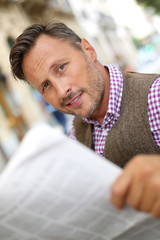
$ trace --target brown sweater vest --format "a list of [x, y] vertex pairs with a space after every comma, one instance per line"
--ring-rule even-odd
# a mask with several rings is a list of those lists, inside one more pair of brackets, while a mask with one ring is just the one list
[[[151, 85], [155, 79], [160, 76], [156, 74], [149, 74], [131, 73], [123, 73], [123, 89], [121, 106], [119, 118], [110, 131], [106, 138], [104, 153], [105, 157], [121, 167], [123, 167], [134, 155], [142, 153], [147, 154], [152, 153], [152, 154], [156, 153], [160, 154], [160, 150], [154, 141], [151, 133], [148, 118], [148, 109], [147, 105], [148, 93]], [[75, 117], [75, 132], [77, 140], [83, 143], [90, 148], [94, 149], [92, 138], [92, 131], [93, 125], [88, 124], [83, 122], [81, 118]]]

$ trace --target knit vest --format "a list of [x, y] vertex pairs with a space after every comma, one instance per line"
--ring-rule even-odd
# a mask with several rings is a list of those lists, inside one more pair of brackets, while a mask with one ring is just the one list
[[[151, 133], [150, 128], [148, 117], [148, 109], [147, 105], [148, 95], [150, 87], [154, 80], [158, 78], [160, 75], [154, 74], [147, 74], [133, 73], [123, 73], [123, 89], [121, 106], [120, 111], [120, 116], [109, 132], [106, 138], [104, 153], [105, 157], [121, 167], [124, 167], [127, 162], [134, 156], [141, 153], [146, 154], [150, 154], [159, 153], [160, 155], [160, 150], [154, 141]], [[83, 122], [83, 120], [77, 117], [75, 119], [75, 133], [77, 140], [94, 150], [94, 147], [92, 139], [92, 131], [93, 125]]]

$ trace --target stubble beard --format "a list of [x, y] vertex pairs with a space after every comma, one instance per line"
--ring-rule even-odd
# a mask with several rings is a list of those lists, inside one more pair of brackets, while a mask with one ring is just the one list
[[[100, 105], [104, 96], [105, 90], [105, 81], [102, 74], [100, 70], [96, 68], [94, 64], [87, 59], [86, 59], [88, 67], [89, 76], [89, 80], [88, 84], [89, 88], [83, 91], [86, 92], [88, 95], [90, 100], [90, 104], [88, 107], [86, 102], [86, 106], [87, 106], [86, 112], [84, 115], [78, 114], [74, 114], [78, 117], [83, 118], [90, 118]], [[82, 109], [84, 106], [81, 106]], [[84, 112], [85, 112], [85, 108], [84, 107]]]

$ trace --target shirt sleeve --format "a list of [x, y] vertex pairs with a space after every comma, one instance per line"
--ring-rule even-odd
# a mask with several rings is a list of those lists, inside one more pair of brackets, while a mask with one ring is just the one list
[[150, 128], [153, 138], [155, 142], [158, 146], [160, 149], [160, 77], [156, 79], [151, 86], [148, 96], [148, 113]]

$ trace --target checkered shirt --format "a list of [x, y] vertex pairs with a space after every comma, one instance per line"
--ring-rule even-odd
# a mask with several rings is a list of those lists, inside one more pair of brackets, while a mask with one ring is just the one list
[[[104, 150], [106, 138], [109, 132], [115, 123], [118, 119], [120, 115], [120, 109], [122, 97], [123, 83], [123, 78], [122, 74], [115, 66], [111, 65], [106, 65], [109, 71], [110, 79], [110, 92], [108, 108], [102, 124], [101, 124], [97, 121], [90, 118], [84, 118], [83, 121], [88, 123], [92, 123], [94, 125], [93, 136], [93, 140], [95, 147], [95, 152], [100, 155], [104, 156]], [[150, 127], [153, 138], [155, 142], [158, 146], [160, 149], [160, 78], [159, 78], [154, 81], [154, 82], [151, 87], [148, 96], [148, 114]], [[72, 128], [70, 132], [70, 137], [75, 140], [76, 140], [74, 127], [74, 119]]]

